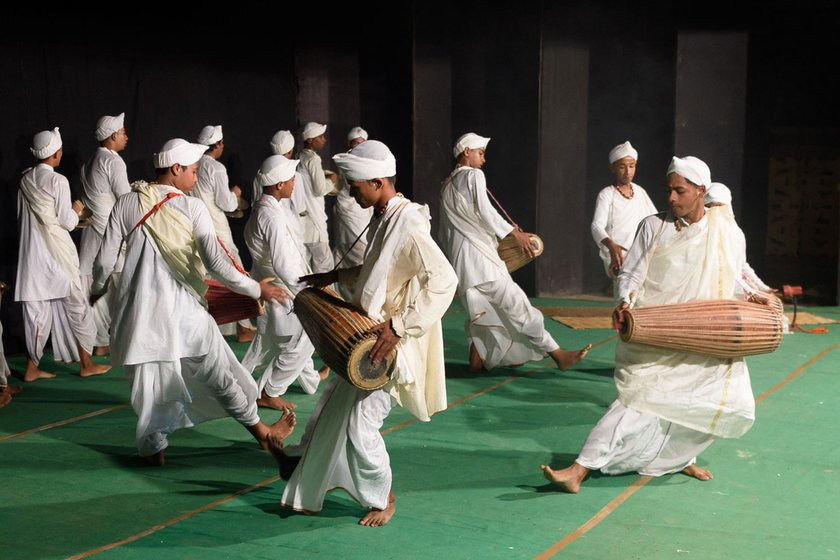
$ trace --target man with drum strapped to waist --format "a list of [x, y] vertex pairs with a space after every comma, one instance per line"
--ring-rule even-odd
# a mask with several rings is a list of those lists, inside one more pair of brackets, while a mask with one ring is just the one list
[[[253, 260], [251, 273], [253, 278], [275, 277], [294, 295], [307, 286], [298, 280], [311, 272], [299, 222], [288, 205], [282, 202], [289, 199], [296, 188], [296, 169], [299, 161], [280, 155], [274, 155], [263, 160], [254, 182], [261, 186], [263, 194], [255, 203], [245, 229], [245, 239]], [[258, 381], [260, 396], [256, 404], [280, 410], [297, 408], [295, 404], [282, 397], [296, 379], [306, 393], [314, 394], [323, 376], [314, 367], [312, 357], [314, 347], [293, 310], [291, 301], [267, 304], [264, 314], [257, 319], [257, 333], [242, 361], [242, 365], [249, 371], [268, 360], [268, 365]], [[323, 378], [329, 372], [325, 368]]]
[[453, 299], [457, 283], [455, 272], [431, 236], [428, 209], [401, 196], [395, 190], [396, 161], [386, 144], [370, 139], [345, 153], [335, 155], [333, 159], [350, 184], [351, 194], [363, 208], [374, 207], [374, 212], [368, 232], [368, 244], [362, 266], [303, 277], [311, 285], [325, 286], [338, 281], [354, 285], [352, 303], [380, 323], [370, 330], [379, 334], [370, 354], [375, 365], [393, 349], [397, 348], [397, 363], [389, 382], [380, 389], [369, 391], [360, 389], [336, 374], [327, 385], [299, 445], [284, 448], [274, 445], [270, 447], [279, 463], [281, 477], [288, 480], [280, 504], [298, 511], [315, 512], [321, 511], [325, 494], [335, 488], [343, 488], [370, 511], [358, 523], [367, 526], [381, 526], [388, 522], [395, 511], [390, 459], [379, 431], [395, 402], [423, 421], [447, 407], [441, 318]]
[[[696, 465], [696, 457], [713, 442], [715, 437], [736, 438], [744, 434], [754, 423], [754, 402], [748, 369], [743, 358], [718, 358], [620, 341], [616, 349], [615, 379], [618, 397], [588, 436], [575, 463], [560, 471], [541, 465], [544, 476], [567, 492], [576, 493], [589, 470], [600, 470], [607, 475], [634, 472], [652, 477], [681, 472], [701, 480], [710, 480], [713, 474]], [[669, 211], [644, 218], [618, 277], [618, 304], [613, 314], [614, 327], [620, 330], [631, 303], [640, 308], [702, 300], [739, 300], [740, 263], [744, 248], [737, 235], [735, 221], [704, 207], [704, 195], [712, 180], [708, 165], [694, 157], [674, 158], [667, 171]], [[685, 316], [685, 329], [692, 329], [691, 316]]]
[[126, 246], [123, 273], [117, 286], [116, 302], [112, 316], [111, 345], [113, 362], [125, 366], [126, 377], [132, 385], [131, 404], [137, 414], [136, 443], [140, 456], [155, 465], [164, 465], [168, 433], [227, 415], [234, 417], [265, 448], [268, 431], [273, 429], [275, 441], [290, 434], [294, 426], [294, 413], [287, 413], [270, 428], [259, 419], [256, 401], [259, 392], [250, 372], [244, 369], [222, 336], [205, 303], [205, 264], [213, 276], [234, 292], [268, 301], [289, 299], [284, 289], [270, 284], [270, 276], [258, 282], [237, 271], [219, 243], [207, 207], [199, 200], [187, 195], [196, 183], [198, 162], [207, 146], [172, 138], [154, 156], [157, 178], [154, 183], [134, 182], [131, 192], [117, 199], [105, 231], [101, 249], [94, 263], [93, 294], [102, 293], [113, 269], [123, 242]]
[[545, 328], [543, 315], [531, 305], [526, 294], [513, 280], [497, 251], [498, 240], [513, 235], [528, 256], [534, 254], [529, 236], [503, 219], [490, 203], [484, 175], [481, 169], [485, 161], [485, 150], [490, 139], [468, 132], [457, 139], [453, 151], [458, 164], [442, 186], [439, 236], [443, 247], [458, 276], [460, 297], [468, 314], [466, 328], [470, 341], [469, 370], [473, 372], [508, 365], [518, 365], [550, 356], [560, 370], [565, 371], [585, 356], [591, 346], [575, 351], [562, 350]]

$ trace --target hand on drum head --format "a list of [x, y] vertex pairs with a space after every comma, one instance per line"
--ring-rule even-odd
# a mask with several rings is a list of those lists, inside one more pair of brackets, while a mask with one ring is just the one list
[[624, 323], [624, 311], [629, 308], [629, 303], [623, 302], [614, 309], [612, 316], [613, 324], [613, 329], [619, 332], [622, 330]]
[[534, 258], [534, 248], [531, 243], [531, 239], [528, 233], [523, 232], [520, 230], [515, 228], [515, 229], [511, 231], [511, 235], [513, 235], [517, 242], [520, 247], [528, 258]]
[[313, 287], [321, 287], [330, 285], [338, 281], [338, 273], [336, 269], [325, 273], [319, 273], [302, 276], [298, 281]]
[[371, 349], [370, 354], [371, 359], [374, 366], [378, 366], [379, 362], [386, 357], [389, 352], [399, 343], [400, 338], [394, 330], [389, 320], [371, 327], [368, 332], [377, 334], [377, 341]]
[[290, 298], [288, 293], [283, 287], [270, 284], [277, 278], [273, 277], [268, 277], [259, 281], [261, 292], [260, 300], [269, 301], [273, 301], [279, 303], [286, 303]]

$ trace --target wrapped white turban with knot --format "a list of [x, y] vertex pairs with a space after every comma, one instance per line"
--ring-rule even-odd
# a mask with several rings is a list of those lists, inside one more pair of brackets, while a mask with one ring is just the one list
[[368, 138], [368, 133], [362, 127], [356, 126], [350, 130], [347, 136], [348, 142], [353, 140], [357, 138], [361, 138], [366, 141]]
[[708, 188], [704, 200], [704, 204], [718, 203], [731, 206], [732, 200], [732, 195], [730, 189], [724, 184], [716, 182], [712, 182]]
[[369, 140], [360, 144], [346, 153], [339, 153], [332, 158], [339, 169], [349, 181], [366, 181], [377, 178], [389, 178], [396, 175], [396, 160], [394, 156], [385, 144], [376, 140]]
[[282, 155], [287, 153], [294, 148], [294, 138], [290, 131], [284, 130], [279, 130], [272, 138], [270, 144], [274, 154]]
[[707, 164], [701, 160], [692, 156], [688, 156], [681, 158], [674, 156], [668, 168], [667, 174], [675, 173], [683, 177], [698, 186], [702, 185], [708, 188], [711, 184], [711, 175], [710, 170]]
[[633, 147], [629, 141], [624, 142], [624, 143], [617, 145], [610, 150], [609, 155], [609, 163], [611, 164], [625, 157], [631, 157], [635, 160], [638, 160], [638, 151]]
[[223, 139], [222, 126], [220, 125], [208, 125], [203, 127], [195, 142], [208, 146], [214, 144]]
[[42, 131], [34, 135], [30, 150], [35, 157], [40, 160], [46, 159], [56, 153], [62, 146], [62, 140], [59, 132], [59, 128], [55, 127], [52, 131], [48, 130]]
[[317, 137], [325, 133], [327, 129], [327, 125], [314, 122], [308, 122], [304, 127], [302, 133], [302, 138], [304, 141], [313, 138]]
[[294, 176], [299, 160], [289, 159], [282, 155], [276, 154], [265, 159], [261, 165], [256, 177], [256, 181], [260, 187], [272, 186], [289, 180]]
[[467, 148], [471, 149], [486, 148], [490, 140], [489, 136], [486, 138], [470, 132], [463, 135], [456, 140], [453, 150], [454, 157], [459, 157]]
[[187, 166], [197, 162], [206, 151], [207, 147], [202, 144], [197, 144], [191, 143], [183, 139], [177, 138], [166, 142], [158, 153], [154, 154], [154, 165], [156, 169], [167, 169], [176, 164]]
[[101, 142], [124, 127], [124, 112], [116, 116], [102, 116], [97, 122], [94, 134], [97, 141]]

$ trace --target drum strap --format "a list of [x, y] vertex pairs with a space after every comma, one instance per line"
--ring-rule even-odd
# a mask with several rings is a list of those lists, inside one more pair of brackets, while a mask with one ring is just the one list
[[129, 233], [129, 235], [141, 226], [155, 213], [162, 207], [162, 205], [174, 197], [183, 196], [183, 193], [176, 193], [170, 192], [160, 201], [151, 208], [132, 229]]
[[490, 197], [493, 201], [503, 213], [510, 223], [519, 231], [523, 231], [522, 229], [510, 216], [492, 193], [489, 188], [486, 188], [486, 191]]
[[218, 241], [223, 250], [230, 260], [235, 269], [246, 276], [250, 276], [237, 262], [235, 258], [229, 251], [219, 236], [216, 237]]

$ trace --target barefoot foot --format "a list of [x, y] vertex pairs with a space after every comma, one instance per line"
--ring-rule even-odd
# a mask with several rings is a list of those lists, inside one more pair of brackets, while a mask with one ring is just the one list
[[144, 460], [150, 464], [156, 466], [164, 466], [165, 462], [165, 449], [160, 451], [155, 454], [143, 457]]
[[703, 469], [694, 464], [684, 468], [682, 472], [687, 475], [695, 478], [702, 481], [707, 481], [712, 479], [713, 477], [711, 472], [705, 469]]
[[112, 365], [102, 364], [98, 364], [92, 363], [91, 365], [80, 367], [80, 377], [90, 377], [99, 375], [103, 374], [107, 372], [111, 369]]
[[296, 421], [295, 413], [287, 411], [280, 420], [271, 425], [266, 436], [266, 440], [267, 448], [278, 463], [278, 470], [280, 477], [284, 480], [288, 480], [299, 462], [301, 457], [291, 457], [286, 454], [283, 449], [283, 440], [291, 434], [294, 428]]
[[468, 372], [472, 373], [476, 373], [480, 372], [484, 370], [484, 363], [474, 344], [471, 344], [469, 351], [469, 363]]
[[0, 390], [0, 408], [4, 407], [5, 406], [11, 402], [12, 398], [11, 394], [7, 391], [6, 390], [2, 390], [1, 392]]
[[319, 369], [319, 377], [321, 382], [325, 381], [327, 378], [330, 372], [330, 368], [326, 365]]
[[38, 379], [45, 379], [54, 378], [57, 376], [55, 374], [49, 373], [39, 369], [31, 360], [28, 360], [24, 375], [24, 382], [32, 382]]
[[395, 512], [395, 498], [392, 491], [389, 493], [388, 504], [384, 510], [373, 509], [367, 513], [364, 517], [360, 519], [359, 524], [364, 526], [377, 527], [387, 524], [394, 514]]
[[558, 348], [558, 349], [550, 353], [550, 355], [554, 360], [557, 366], [561, 371], [565, 371], [584, 358], [593, 345], [589, 344], [582, 349], [575, 351], [569, 351]]
[[582, 482], [590, 470], [576, 463], [562, 470], [554, 470], [545, 464], [540, 466], [545, 478], [551, 482], [559, 486], [562, 491], [569, 493], [578, 493]]
[[282, 410], [293, 409], [297, 407], [297, 405], [279, 396], [274, 397], [268, 396], [264, 389], [256, 402], [258, 406], [278, 410]]
[[108, 345], [104, 346], [99, 346], [94, 348], [94, 352], [93, 353], [94, 356], [105, 356], [110, 354], [110, 347], [111, 346]]
[[237, 341], [240, 343], [244, 343], [251, 342], [256, 336], [254, 331], [241, 325], [237, 325]]

